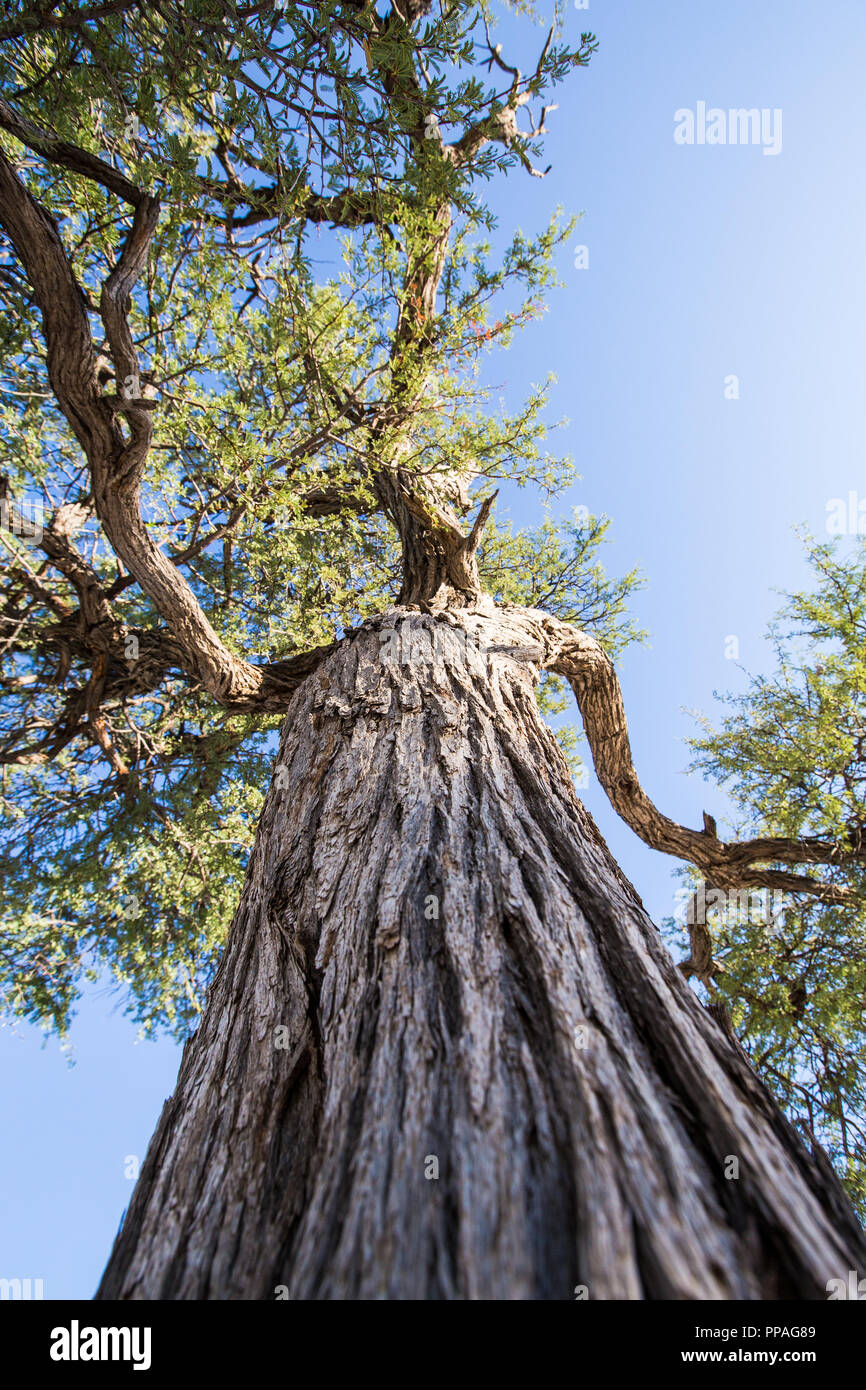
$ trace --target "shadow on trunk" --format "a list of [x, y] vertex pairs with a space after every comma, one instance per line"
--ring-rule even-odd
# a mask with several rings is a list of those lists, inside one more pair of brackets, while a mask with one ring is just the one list
[[720, 1299], [826, 1298], [826, 1281], [866, 1267], [863, 1233], [829, 1164], [809, 1156], [738, 1048], [682, 981], [639, 901], [575, 795], [567, 765], [537, 710], [529, 662], [487, 649], [505, 645], [493, 611], [471, 628], [394, 609], [344, 642], [300, 687], [289, 710], [242, 897], [202, 1023], [186, 1048], [175, 1094], [165, 1108], [97, 1297], [107, 1299], [573, 1299]]

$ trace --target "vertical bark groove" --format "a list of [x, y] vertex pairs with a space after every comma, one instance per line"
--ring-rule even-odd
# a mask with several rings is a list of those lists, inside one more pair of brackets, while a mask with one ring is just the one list
[[[584, 1283], [591, 1298], [821, 1298], [828, 1280], [865, 1264], [863, 1235], [834, 1178], [806, 1152], [732, 1042], [692, 995], [575, 793], [564, 761], [533, 700], [534, 666], [506, 648], [508, 631], [493, 611], [461, 621], [397, 608], [346, 640], [298, 690], [289, 711], [243, 894], [202, 1024], [185, 1051], [176, 1093], [163, 1115], [98, 1295], [104, 1298], [273, 1298], [278, 1285], [299, 1299], [567, 1299]], [[431, 635], [460, 637], [461, 622], [483, 626], [489, 650], [430, 643]], [[725, 1178], [726, 1156], [739, 1159], [739, 1179]]]

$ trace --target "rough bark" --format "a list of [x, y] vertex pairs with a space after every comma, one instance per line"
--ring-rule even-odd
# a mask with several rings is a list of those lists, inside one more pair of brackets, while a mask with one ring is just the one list
[[127, 317], [132, 289], [143, 266], [159, 214], [158, 200], [142, 192], [117, 265], [102, 286], [100, 309], [121, 393], [111, 398], [100, 390], [86, 298], [77, 282], [53, 218], [32, 195], [0, 149], [0, 221], [32, 285], [42, 319], [51, 389], [89, 463], [95, 511], [116, 556], [149, 596], [171, 629], [172, 642], [181, 651], [185, 670], [223, 705], [234, 710], [284, 710], [298, 682], [321, 657], [322, 649], [286, 661], [257, 666], [234, 655], [217, 634], [185, 579], [148, 533], [140, 509], [140, 484], [152, 437], [152, 403], [140, 395], [141, 379], [137, 353]]
[[684, 984], [647, 915], [575, 795], [566, 764], [533, 699], [536, 664], [514, 646], [513, 619], [488, 609], [439, 617], [400, 609], [357, 631], [323, 662], [293, 696], [239, 907], [202, 1023], [186, 1048], [175, 1095], [167, 1102], [97, 1297], [132, 1299], [271, 1299], [280, 1285], [295, 1299], [570, 1299], [579, 1284], [595, 1299], [824, 1298], [827, 1280], [866, 1266], [864, 1235], [827, 1163], [808, 1154], [732, 1040]]

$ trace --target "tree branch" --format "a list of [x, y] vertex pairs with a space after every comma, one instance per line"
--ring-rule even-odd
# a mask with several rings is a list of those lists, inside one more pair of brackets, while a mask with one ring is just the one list
[[113, 355], [117, 378], [132, 395], [125, 413], [131, 435], [127, 440], [115, 412], [100, 392], [86, 305], [53, 219], [20, 181], [8, 159], [0, 152], [0, 220], [28, 276], [42, 316], [51, 388], [89, 462], [97, 514], [114, 552], [147, 593], [174, 634], [184, 655], [184, 668], [222, 704], [235, 711], [284, 709], [300, 678], [314, 668], [329, 647], [286, 662], [257, 667], [233, 655], [214, 631], [191, 589], [168, 557], [154, 544], [143, 523], [140, 510], [139, 484], [153, 427], [150, 414], [135, 398], [140, 367], [126, 316], [132, 288], [145, 260], [158, 217], [158, 201], [143, 195], [117, 265], [104, 285], [100, 309]]
[[220, 184], [211, 180], [200, 180], [200, 186], [207, 195], [233, 207], [246, 203], [251, 211], [239, 217], [231, 213], [232, 227], [242, 228], [279, 217], [286, 210], [292, 217], [301, 218], [314, 224], [327, 223], [332, 225], [352, 228], [384, 221], [384, 214], [373, 195], [350, 190], [332, 195], [317, 194], [307, 187], [289, 207], [289, 196], [278, 184], [262, 189], [248, 188], [234, 189], [228, 184]]
[[76, 29], [89, 22], [139, 7], [142, 0], [106, 0], [106, 3], [93, 5], [66, 15], [54, 15], [50, 12], [57, 8], [56, 3], [49, 6], [44, 10], [25, 12], [17, 24], [0, 26], [0, 42], [12, 39], [31, 36], [39, 32], [61, 29]]
[[48, 162], [62, 167], [98, 183], [136, 208], [147, 195], [110, 165], [96, 156], [62, 139], [18, 114], [4, 100], [0, 99], [0, 127]]
[[683, 827], [660, 812], [643, 790], [633, 764], [622, 694], [614, 666], [596, 639], [541, 611], [503, 607], [502, 618], [515, 622], [516, 650], [526, 654], [544, 669], [567, 678], [577, 701], [598, 778], [614, 809], [638, 836], [652, 848], [692, 863], [702, 872], [708, 884], [725, 890], [743, 887], [770, 887], [794, 893], [807, 893], [828, 902], [848, 902], [854, 894], [847, 887], [766, 867], [768, 863], [839, 865], [866, 861], [866, 847], [860, 842], [850, 848], [820, 837], [761, 837], [746, 841], [725, 843], [718, 838], [712, 818], [706, 818], [703, 831]]

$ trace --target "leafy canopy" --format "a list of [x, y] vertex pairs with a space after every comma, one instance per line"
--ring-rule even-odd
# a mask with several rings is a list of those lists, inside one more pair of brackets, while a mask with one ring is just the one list
[[[704, 733], [692, 740], [696, 767], [708, 778], [727, 785], [737, 810], [739, 833], [801, 837], [817, 835], [842, 845], [862, 836], [866, 822], [866, 541], [858, 539], [852, 552], [809, 539], [807, 552], [816, 583], [812, 591], [789, 594], [768, 633], [776, 663], [771, 675], [753, 677], [745, 693], [726, 697], [728, 711], [717, 730], [703, 718]], [[733, 1025], [759, 1071], [790, 1116], [825, 1147], [844, 1178], [861, 1214], [866, 1214], [866, 877], [862, 863], [847, 861], [825, 867], [826, 881], [852, 891], [843, 905], [792, 895], [730, 895], [706, 916], [721, 969], [714, 984], [730, 1009]], [[672, 940], [681, 934], [669, 923]]]
[[[375, 465], [398, 449], [410, 476], [435, 481], [463, 518], [495, 487], [518, 483], [554, 499], [573, 479], [571, 462], [547, 453], [544, 388], [508, 410], [491, 400], [483, 357], [541, 311], [554, 280], [553, 257], [571, 225], [559, 216], [538, 234], [502, 236], [482, 197], [491, 176], [527, 177], [540, 155], [540, 134], [516, 135], [517, 94], [540, 106], [545, 91], [590, 57], [594, 39], [569, 50], [554, 33], [520, 84], [491, 39], [481, 7], [457, 2], [424, 14], [365, 4], [122, 3], [17, 10], [0, 29], [0, 149], [55, 223], [87, 305], [105, 397], [149, 401], [154, 433], [140, 487], [147, 536], [171, 559], [226, 648], [246, 660], [278, 662], [330, 641], [397, 599], [401, 585], [400, 535], [374, 486]], [[45, 339], [33, 288], [6, 237], [0, 240], [0, 443], [6, 518], [0, 610], [3, 881], [0, 989], [6, 1011], [65, 1033], [84, 979], [112, 975], [139, 1024], [185, 1034], [201, 1007], [238, 896], [282, 714], [230, 712], [188, 673], [161, 611], [118, 559], [96, 511], [87, 460], [49, 383]], [[624, 608], [637, 576], [609, 581], [596, 557], [606, 524], [593, 520], [528, 528], [490, 521], [478, 556], [483, 583], [498, 599], [542, 605], [597, 632], [614, 655], [635, 635]], [[141, 379], [118, 380], [99, 297], [129, 234], [128, 186], [160, 195], [161, 214], [128, 308]], [[428, 247], [444, 205], [454, 225], [434, 276]], [[562, 709], [562, 688], [549, 676], [540, 693], [547, 711]], [[41, 540], [9, 520], [42, 512]], [[414, 299], [434, 279], [434, 297], [423, 318]]]

